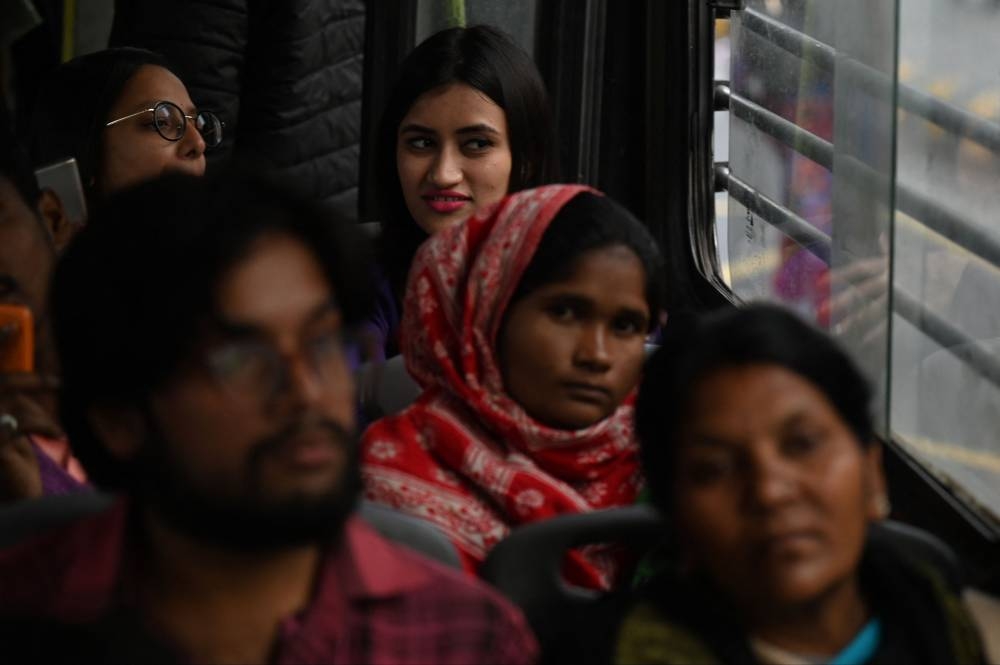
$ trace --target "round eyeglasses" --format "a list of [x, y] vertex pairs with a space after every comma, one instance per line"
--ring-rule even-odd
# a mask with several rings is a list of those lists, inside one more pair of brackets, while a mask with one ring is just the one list
[[162, 138], [172, 142], [179, 141], [185, 134], [188, 120], [193, 120], [195, 128], [199, 131], [208, 149], [217, 147], [222, 141], [224, 123], [213, 113], [209, 111], [200, 111], [193, 115], [186, 115], [180, 107], [171, 101], [159, 101], [151, 108], [141, 110], [126, 116], [107, 122], [105, 128], [146, 113], [153, 113], [153, 126]]

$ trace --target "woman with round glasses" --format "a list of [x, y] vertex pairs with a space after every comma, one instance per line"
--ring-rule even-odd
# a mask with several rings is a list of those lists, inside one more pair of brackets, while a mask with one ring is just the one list
[[113, 192], [169, 172], [203, 175], [206, 166], [205, 151], [220, 144], [224, 124], [213, 113], [197, 109], [191, 100], [185, 85], [157, 53], [136, 48], [114, 48], [82, 56], [60, 65], [42, 85], [34, 110], [31, 137], [32, 159], [37, 167], [72, 157], [76, 159], [86, 197], [91, 206]]

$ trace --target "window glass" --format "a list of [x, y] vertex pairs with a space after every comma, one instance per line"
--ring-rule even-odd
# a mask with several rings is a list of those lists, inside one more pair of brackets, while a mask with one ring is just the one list
[[520, 47], [533, 56], [534, 50], [536, 15], [536, 0], [419, 0], [417, 4], [417, 16], [416, 43], [419, 43], [435, 32], [452, 26], [486, 24], [499, 28], [511, 36]]
[[[782, 303], [837, 335], [849, 348], [884, 397], [887, 380], [888, 261], [892, 202], [893, 124], [894, 2], [890, 0], [750, 0], [745, 11], [732, 13], [732, 35], [728, 222], [719, 263], [727, 264], [732, 293], [744, 300], [768, 300]], [[887, 432], [885, 398], [878, 403], [879, 432]]]
[[[996, 57], [984, 56], [984, 45], [996, 44], [1000, 29], [1000, 4], [993, 2], [922, 0], [899, 1], [899, 99], [894, 286], [896, 302], [892, 341], [892, 426], [895, 438], [933, 469], [995, 515], [1000, 515], [1000, 318], [1000, 134], [1000, 69]], [[941, 122], [930, 122], [920, 108], [935, 108], [950, 107]]]
[[875, 384], [879, 433], [896, 441], [972, 505], [1000, 517], [1000, 334], [1000, 75], [995, 58], [983, 57], [983, 45], [995, 43], [1000, 30], [1000, 3], [968, 0], [748, 0], [746, 11], [733, 13], [731, 32], [728, 218], [716, 218], [721, 276], [741, 300], [765, 299], [786, 304], [842, 340]]
[[[832, 211], [832, 180], [830, 168], [800, 155], [796, 149], [760, 128], [760, 120], [744, 111], [759, 107], [781, 120], [795, 124], [826, 141], [832, 139], [833, 91], [833, 70], [821, 68], [770, 41], [764, 32], [750, 27], [790, 25], [801, 31], [807, 21], [822, 26], [823, 0], [795, 4], [751, 0], [745, 13], [733, 13], [733, 56], [730, 77], [732, 93], [730, 131], [730, 169], [732, 177], [824, 233], [829, 235]], [[785, 234], [760, 219], [761, 215], [731, 197], [727, 242], [732, 290], [743, 299], [775, 299], [790, 305], [812, 319], [817, 319], [820, 301], [815, 282], [828, 269], [828, 261], [795, 243]]]

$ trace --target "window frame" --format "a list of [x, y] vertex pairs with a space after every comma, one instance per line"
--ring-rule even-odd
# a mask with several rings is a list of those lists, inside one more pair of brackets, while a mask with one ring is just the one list
[[379, 222], [380, 208], [377, 189], [378, 177], [375, 157], [377, 153], [379, 124], [382, 112], [398, 74], [400, 64], [404, 58], [415, 46], [414, 39], [416, 33], [418, 0], [367, 0], [366, 5], [361, 134], [362, 138], [359, 172], [359, 221], [364, 222]]

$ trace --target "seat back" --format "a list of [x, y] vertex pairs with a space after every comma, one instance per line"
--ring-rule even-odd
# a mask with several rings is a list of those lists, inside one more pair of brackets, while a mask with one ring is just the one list
[[398, 355], [378, 363], [363, 363], [357, 374], [358, 384], [361, 388], [363, 411], [370, 420], [398, 413], [415, 401], [422, 391], [418, 383], [408, 374], [403, 357]]
[[45, 496], [34, 499], [21, 501], [0, 508], [0, 548], [9, 547], [36, 534], [53, 529], [101, 512], [109, 508], [115, 499], [112, 495], [93, 491], [84, 491], [70, 494]]
[[371, 240], [377, 240], [381, 234], [381, 223], [376, 221], [372, 221], [370, 222], [362, 222], [358, 224], [358, 228]]
[[652, 506], [638, 505], [557, 517], [518, 528], [491, 550], [480, 571], [480, 575], [495, 586], [520, 607], [545, 646], [546, 637], [558, 633], [566, 617], [582, 610], [602, 596], [600, 592], [570, 586], [564, 582], [561, 573], [563, 558], [567, 550], [587, 544], [603, 542], [626, 542], [640, 550], [653, 546], [662, 536], [664, 529], [662, 519]]
[[953, 549], [932, 533], [904, 523], [892, 520], [883, 520], [873, 524], [869, 530], [868, 538], [870, 542], [881, 544], [891, 548], [900, 555], [929, 566], [940, 574], [953, 592], [960, 593], [965, 586], [962, 562]]
[[[18, 502], [0, 509], [0, 549], [11, 546], [31, 537], [101, 512], [110, 508], [115, 496], [105, 493], [88, 491], [71, 494], [43, 497]], [[461, 569], [461, 563], [457, 551], [445, 535], [431, 523], [386, 507], [362, 500], [357, 514], [386, 539], [414, 550], [423, 555], [447, 566]]]
[[462, 569], [460, 558], [455, 547], [443, 532], [430, 522], [366, 500], [361, 502], [358, 514], [383, 537], [393, 542], [407, 547], [426, 557], [453, 568]]

